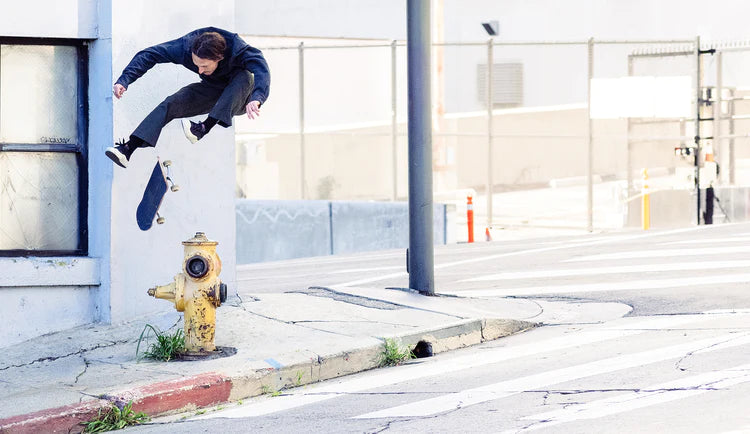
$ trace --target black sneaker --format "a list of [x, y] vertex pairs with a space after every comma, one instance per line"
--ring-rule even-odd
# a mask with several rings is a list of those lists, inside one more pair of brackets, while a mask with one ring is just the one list
[[126, 169], [129, 159], [134, 151], [134, 148], [132, 148], [122, 139], [120, 143], [116, 143], [114, 147], [108, 147], [105, 152], [105, 155], [111, 159], [114, 163]]
[[184, 133], [186, 137], [191, 143], [195, 143], [206, 135], [205, 127], [202, 122], [193, 122], [186, 119], [182, 119], [181, 121]]

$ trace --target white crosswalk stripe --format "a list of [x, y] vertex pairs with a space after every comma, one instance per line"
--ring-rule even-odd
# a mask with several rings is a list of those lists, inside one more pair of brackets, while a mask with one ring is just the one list
[[358, 416], [355, 418], [379, 418], [428, 416], [514, 395], [527, 390], [532, 390], [579, 379], [636, 367], [680, 357], [686, 353], [700, 350], [711, 351], [750, 344], [750, 334], [725, 334], [719, 336], [657, 349], [599, 360], [579, 365], [553, 370], [483, 386], [476, 388], [403, 405]]
[[552, 285], [512, 288], [497, 288], [484, 290], [446, 291], [441, 291], [441, 294], [454, 295], [469, 297], [476, 297], [532, 295], [570, 293], [616, 291], [675, 288], [708, 285], [743, 283], [750, 282], [750, 273], [740, 273], [738, 274], [728, 274], [666, 279], [654, 279], [584, 284]]
[[670, 249], [656, 249], [629, 251], [584, 256], [568, 259], [562, 262], [579, 262], [609, 260], [637, 259], [669, 257], [669, 258], [694, 256], [705, 257], [711, 257], [711, 255], [745, 253], [750, 253], [750, 246], [731, 246], [727, 247], [713, 247]]
[[[640, 390], [583, 404], [569, 405], [560, 410], [524, 417], [524, 420], [538, 421], [537, 423], [520, 431], [525, 432], [557, 425], [573, 421], [599, 418], [637, 409], [699, 395], [715, 390], [750, 382], [750, 363], [733, 368], [696, 375], [681, 379], [641, 388]], [[520, 432], [518, 430], [508, 430], [507, 434]]]
[[697, 268], [704, 269], [717, 269], [750, 268], [750, 260], [733, 260], [729, 261], [715, 261], [685, 262], [658, 264], [649, 264], [603, 267], [545, 270], [514, 272], [486, 275], [459, 281], [463, 282], [492, 281], [536, 278], [566, 277], [575, 276], [590, 276], [612, 274], [622, 274], [654, 272], [683, 271], [692, 271]]

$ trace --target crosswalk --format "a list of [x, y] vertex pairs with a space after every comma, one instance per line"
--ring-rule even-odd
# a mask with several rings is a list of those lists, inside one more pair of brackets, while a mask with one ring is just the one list
[[617, 291], [633, 291], [750, 283], [750, 247], [741, 241], [750, 239], [745, 233], [734, 237], [718, 237], [701, 240], [664, 241], [645, 247], [626, 249], [605, 253], [580, 254], [560, 260], [554, 268], [548, 265], [544, 268], [496, 273], [490, 273], [459, 280], [454, 287], [440, 293], [468, 297], [491, 297], [589, 293]]
[[[697, 314], [626, 318], [604, 324], [593, 325], [574, 333], [568, 333], [522, 344], [481, 350], [481, 355], [472, 353], [376, 371], [352, 378], [335, 380], [212, 414], [204, 415], [198, 418], [256, 418], [315, 405], [322, 405], [331, 400], [344, 400], [365, 392], [376, 392], [390, 386], [394, 387], [428, 378], [441, 378], [452, 373], [467, 372], [491, 365], [550, 357], [573, 352], [598, 354], [597, 348], [604, 345], [625, 346], [649, 340], [650, 334], [666, 330], [719, 330], [699, 339], [685, 338], [683, 333], [677, 333], [668, 339], [669, 345], [655, 344], [642, 350], [607, 356], [603, 353], [583, 362], [527, 374], [460, 391], [413, 401], [406, 404], [378, 409], [349, 417], [354, 420], [424, 418], [467, 408], [491, 401], [508, 400], [526, 391], [543, 390], [577, 381], [649, 366], [660, 363], [675, 364], [687, 356], [735, 353], [750, 354], [750, 330], [741, 326], [750, 320], [750, 310], [722, 310]], [[750, 382], [750, 365], [744, 363], [697, 374], [688, 373], [675, 379], [637, 387], [613, 397], [585, 402], [553, 411], [526, 415], [519, 421], [528, 426], [523, 430], [535, 430], [574, 421], [592, 419], [697, 396], [718, 389]]]
[[[496, 367], [494, 377], [479, 384], [468, 384], [461, 390], [417, 393], [392, 404], [377, 403], [371, 407], [346, 416], [347, 420], [365, 423], [374, 421], [427, 419], [497, 403], [497, 408], [515, 408], [498, 432], [516, 433], [554, 428], [561, 425], [590, 421], [702, 398], [710, 394], [735, 388], [750, 389], [750, 305], [740, 305], [688, 314], [630, 317], [556, 333], [540, 334], [540, 339], [528, 339], [471, 352], [447, 355], [421, 362], [330, 381], [200, 417], [205, 418], [258, 418], [348, 400], [358, 396], [408, 388], [422, 380], [437, 382], [452, 375], [470, 379], [472, 372]], [[690, 287], [697, 290], [727, 285], [750, 286], [750, 247], [742, 244], [750, 239], [750, 234], [740, 234], [736, 237], [714, 238], [709, 247], [699, 241], [666, 241], [652, 244], [650, 248], [633, 248], [606, 253], [586, 252], [535, 268], [531, 267], [456, 279], [449, 290], [441, 289], [440, 293], [479, 298], [557, 295], [627, 291], [648, 291]], [[598, 384], [603, 382], [611, 386], [606, 394], [594, 395], [563, 405], [544, 407], [516, 408], [516, 397], [524, 393], [565, 389], [580, 384]], [[509, 252], [437, 265], [438, 270], [456, 266], [517, 257], [523, 253]], [[750, 432], [750, 419], [742, 417], [721, 432]], [[537, 254], [562, 251], [571, 247], [561, 244], [530, 249], [525, 253]], [[686, 359], [701, 358], [696, 369], [681, 368]], [[370, 278], [348, 282], [341, 286], [350, 286], [378, 280]], [[599, 241], [580, 243], [581, 247], [596, 245]], [[514, 374], [504, 374], [508, 366], [513, 366]], [[621, 237], [628, 242], [642, 236]]]

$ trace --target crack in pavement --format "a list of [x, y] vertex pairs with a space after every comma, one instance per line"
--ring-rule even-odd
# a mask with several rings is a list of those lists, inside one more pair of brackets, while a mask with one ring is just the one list
[[[595, 393], [625, 392], [642, 393], [671, 392], [682, 391], [705, 390], [721, 390], [710, 385], [716, 382], [710, 382], [703, 384], [694, 386], [686, 387], [660, 388], [613, 388], [591, 389], [550, 390], [527, 390], [515, 393], [544, 393], [543, 399], [546, 401], [551, 395], [563, 395], [561, 396]], [[573, 404], [571, 403], [566, 403], [565, 405]]]
[[722, 342], [715, 343], [711, 345], [701, 348], [687, 352], [687, 353], [675, 362], [675, 369], [680, 370], [678, 371], [684, 372], [688, 370], [688, 368], [684, 368], [680, 366], [685, 360], [695, 354], [711, 348], [713, 348], [744, 337], [744, 335], [739, 335], [739, 336], [728, 339]]
[[382, 322], [378, 321], [327, 321], [323, 320], [317, 321], [308, 320], [292, 321], [288, 321], [272, 317], [251, 311], [244, 305], [244, 301], [238, 296], [240, 299], [240, 303], [234, 306], [241, 309], [248, 314], [269, 320], [289, 325], [296, 326], [325, 333], [332, 334], [337, 336], [352, 337], [351, 335], [305, 325], [305, 323], [325, 323], [327, 322], [332, 323], [336, 322], [353, 323], [378, 323], [387, 325], [408, 326], [406, 325]]
[[81, 376], [83, 376], [87, 371], [89, 367], [91, 362], [85, 357], [82, 357], [83, 361], [85, 365], [83, 371], [81, 372], [77, 375], [73, 384], [77, 384]]
[[419, 326], [408, 324], [393, 323], [373, 320], [301, 320], [299, 321], [292, 321], [291, 323], [296, 325], [302, 323], [343, 323], [347, 324], [354, 323], [377, 324], [389, 325], [396, 326], [416, 328]]
[[81, 355], [91, 351], [104, 348], [108, 348], [116, 345], [123, 344], [131, 342], [130, 340], [122, 340], [118, 341], [112, 341], [106, 344], [99, 344], [93, 347], [87, 348], [82, 349], [71, 353], [59, 356], [52, 356], [39, 358], [28, 363], [17, 365], [9, 365], [4, 367], [0, 367], [0, 371], [6, 370], [14, 368], [18, 368], [30, 366], [36, 363], [40, 363], [50, 361], [54, 361], [72, 356]]

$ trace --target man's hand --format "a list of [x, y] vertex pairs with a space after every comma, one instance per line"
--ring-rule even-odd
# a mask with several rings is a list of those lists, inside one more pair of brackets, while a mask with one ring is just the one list
[[119, 100], [127, 89], [119, 83], [115, 83], [113, 87], [113, 92], [114, 96]]
[[258, 101], [251, 101], [247, 104], [246, 108], [246, 112], [249, 119], [254, 119], [260, 115], [260, 102]]

